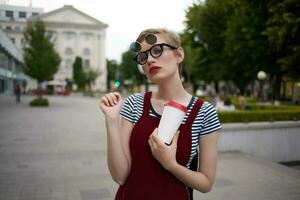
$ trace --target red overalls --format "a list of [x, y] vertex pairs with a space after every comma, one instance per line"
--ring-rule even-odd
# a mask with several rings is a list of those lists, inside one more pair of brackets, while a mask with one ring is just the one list
[[[151, 92], [145, 93], [143, 108], [143, 113], [141, 117], [135, 125], [132, 131], [130, 141], [130, 149], [132, 161], [131, 171], [125, 183], [119, 187], [115, 200], [158, 200], [162, 199], [173, 200], [189, 200], [189, 194], [187, 186], [185, 185], [169, 172], [163, 168], [159, 162], [153, 157], [148, 141], [149, 137], [153, 131], [158, 126], [160, 119], [149, 115], [150, 106]], [[181, 124], [180, 128], [180, 133], [178, 141], [176, 156], [177, 162], [185, 167], [190, 159], [191, 147], [191, 130], [192, 124], [203, 102], [199, 100], [197, 100], [185, 124]]]

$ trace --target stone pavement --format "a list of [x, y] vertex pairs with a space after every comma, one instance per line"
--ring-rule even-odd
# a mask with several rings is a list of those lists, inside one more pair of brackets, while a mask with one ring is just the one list
[[[0, 200], [104, 200], [113, 199], [117, 186], [112, 180], [109, 174], [106, 163], [106, 137], [103, 116], [98, 108], [98, 99], [78, 96], [62, 97], [48, 97], [51, 105], [49, 108], [29, 108], [28, 103], [33, 97], [23, 95], [21, 104], [16, 104], [13, 97], [0, 95]], [[194, 192], [194, 200], [241, 200], [300, 200], [300, 171], [249, 155], [238, 152], [221, 152], [220, 154], [216, 181], [214, 189], [209, 193], [205, 194]]]

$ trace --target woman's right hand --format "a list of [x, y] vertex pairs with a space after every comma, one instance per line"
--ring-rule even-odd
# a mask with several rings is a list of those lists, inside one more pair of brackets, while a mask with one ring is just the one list
[[120, 111], [123, 103], [123, 99], [121, 95], [117, 92], [111, 92], [113, 93], [108, 93], [103, 96], [100, 101], [100, 108], [104, 114], [107, 120], [118, 120], [120, 115]]

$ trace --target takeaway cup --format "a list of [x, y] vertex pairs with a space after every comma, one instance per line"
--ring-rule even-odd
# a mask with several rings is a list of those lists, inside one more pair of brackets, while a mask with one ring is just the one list
[[164, 106], [164, 107], [162, 115], [158, 128], [158, 135], [166, 144], [170, 144], [182, 121], [184, 117], [187, 110], [188, 109], [184, 106], [178, 103], [173, 101], [168, 101]]

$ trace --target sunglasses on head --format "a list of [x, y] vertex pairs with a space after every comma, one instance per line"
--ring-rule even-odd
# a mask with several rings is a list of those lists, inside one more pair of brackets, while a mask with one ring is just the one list
[[148, 51], [150, 54], [153, 58], [157, 58], [161, 56], [163, 52], [165, 46], [168, 47], [173, 50], [177, 49], [179, 47], [175, 47], [171, 45], [164, 43], [160, 43], [162, 44], [156, 44], [154, 45], [149, 49], [148, 50], [137, 53], [137, 54], [134, 59], [138, 64], [143, 65], [147, 62], [148, 58]]
[[[157, 38], [154, 34], [150, 33], [146, 35], [144, 39], [147, 44], [152, 45], [156, 43], [157, 42]], [[141, 44], [137, 41], [133, 42], [132, 42], [130, 46], [130, 48], [132, 51], [137, 53], [138, 52], [141, 50]]]

